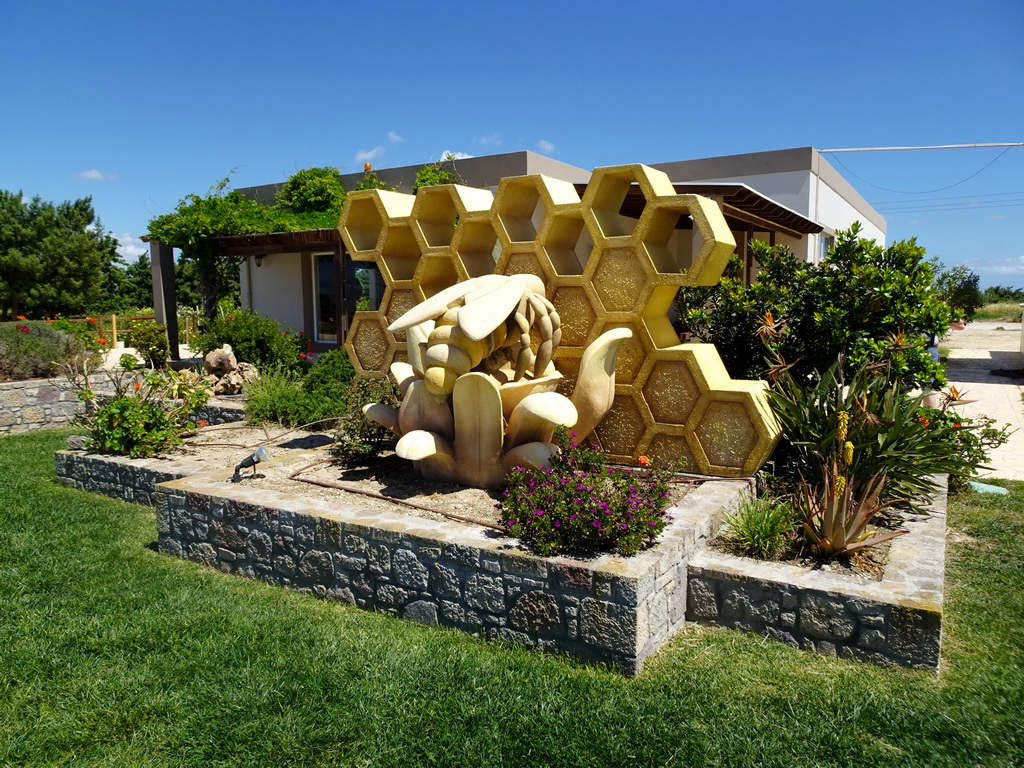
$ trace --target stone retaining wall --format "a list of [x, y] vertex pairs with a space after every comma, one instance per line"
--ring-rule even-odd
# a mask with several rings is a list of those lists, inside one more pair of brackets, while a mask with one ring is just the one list
[[165, 483], [157, 489], [159, 551], [197, 561], [224, 571], [429, 624], [444, 625], [545, 650], [565, 652], [584, 659], [614, 664], [631, 674], [639, 672], [645, 659], [678, 630], [685, 618], [687, 560], [705, 541], [723, 508], [745, 488], [743, 481], [709, 483], [692, 491], [656, 546], [630, 559], [607, 555], [587, 560], [536, 557], [519, 548], [516, 541], [481, 527], [367, 509], [276, 492], [254, 491], [199, 475]]
[[[76, 392], [49, 379], [32, 379], [20, 381], [0, 383], [0, 434], [11, 434], [46, 428], [68, 425], [76, 415], [82, 412], [84, 406], [78, 399]], [[104, 383], [98, 377], [93, 386], [102, 392]]]
[[[13, 434], [38, 429], [66, 426], [84, 410], [84, 404], [79, 401], [76, 391], [68, 387], [66, 382], [61, 382], [51, 379], [33, 379], [21, 381], [0, 383], [0, 434]], [[209, 424], [220, 424], [244, 420], [244, 402], [214, 398], [194, 415], [195, 420], [205, 420]], [[113, 385], [105, 376], [94, 376], [92, 382], [93, 390], [102, 395], [113, 391]]]
[[795, 646], [834, 656], [851, 657], [882, 664], [936, 669], [940, 655], [944, 575], [945, 529], [945, 494], [936, 499], [930, 515], [905, 524], [910, 534], [893, 539], [882, 581], [857, 583], [848, 577], [781, 564], [761, 562], [709, 550], [696, 555], [690, 563], [687, 620], [754, 631]]

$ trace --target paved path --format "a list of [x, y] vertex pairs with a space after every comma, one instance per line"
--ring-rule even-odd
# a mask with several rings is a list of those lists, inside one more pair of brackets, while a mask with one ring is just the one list
[[964, 392], [965, 399], [974, 401], [956, 408], [965, 415], [973, 417], [985, 415], [995, 419], [1000, 426], [1008, 422], [1014, 431], [1006, 444], [990, 454], [991, 471], [981, 473], [981, 477], [994, 477], [1024, 481], [1024, 378], [1010, 378], [992, 375], [991, 370], [1024, 370], [1024, 356], [1020, 354], [1022, 326], [1018, 323], [973, 322], [963, 331], [951, 331], [939, 345], [948, 349], [947, 374], [949, 380]]

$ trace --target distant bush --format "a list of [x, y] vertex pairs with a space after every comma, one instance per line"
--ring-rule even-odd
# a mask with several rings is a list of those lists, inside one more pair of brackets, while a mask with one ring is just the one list
[[51, 323], [40, 321], [27, 321], [0, 324], [0, 381], [7, 381], [49, 377], [55, 374], [61, 364], [77, 360], [94, 365], [98, 362], [99, 354], [82, 340], [57, 329]]
[[954, 318], [967, 322], [973, 319], [976, 311], [983, 303], [978, 285], [980, 277], [965, 266], [961, 265], [950, 268], [946, 268], [936, 260], [932, 263], [935, 274], [933, 285], [933, 291], [936, 297], [945, 302], [952, 309]]
[[160, 368], [165, 365], [169, 352], [169, 347], [164, 326], [150, 320], [136, 321], [130, 336], [130, 344], [146, 362], [153, 368]]
[[339, 424], [339, 429], [335, 436], [336, 442], [331, 451], [335, 458], [348, 463], [360, 462], [378, 455], [396, 438], [392, 432], [375, 421], [368, 418], [362, 412], [363, 406], [373, 403], [378, 403], [397, 408], [399, 401], [397, 388], [389, 376], [384, 378], [364, 379], [353, 382], [348, 395], [348, 411]]
[[982, 292], [980, 297], [982, 305], [1002, 303], [1013, 303], [1018, 304], [1024, 302], [1024, 289], [1013, 288], [1005, 286], [998, 285], [987, 288]]
[[229, 343], [237, 360], [254, 364], [261, 373], [276, 368], [298, 374], [308, 371], [312, 363], [311, 345], [303, 334], [285, 331], [277, 321], [246, 310], [237, 310], [210, 321], [206, 329], [193, 340], [193, 346], [204, 355]]
[[331, 167], [315, 167], [300, 170], [288, 179], [277, 193], [276, 198], [279, 204], [299, 213], [307, 212], [340, 211], [346, 195], [338, 170]]
[[[354, 371], [344, 350], [335, 350], [321, 355], [305, 378], [280, 369], [273, 369], [264, 373], [259, 380], [250, 383], [245, 387], [248, 397], [246, 408], [248, 418], [254, 422], [275, 421], [290, 426], [299, 426], [330, 418], [339, 418], [346, 415], [350, 384]], [[334, 425], [327, 423], [321, 426], [325, 429], [331, 429]]]

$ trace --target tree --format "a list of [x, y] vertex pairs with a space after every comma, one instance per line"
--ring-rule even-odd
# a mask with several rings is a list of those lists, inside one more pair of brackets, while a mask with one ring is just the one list
[[955, 317], [966, 322], [972, 320], [979, 307], [983, 305], [979, 284], [979, 276], [964, 265], [959, 265], [948, 269], [937, 259], [933, 259], [931, 264], [935, 274], [933, 288], [935, 295], [949, 305]]
[[23, 194], [0, 190], [0, 316], [70, 314], [79, 313], [102, 296], [105, 274], [118, 260], [116, 239], [104, 230], [93, 208], [91, 197], [55, 204], [37, 197], [27, 200]]
[[933, 269], [915, 240], [897, 242], [885, 248], [859, 236], [860, 228], [856, 222], [849, 230], [838, 232], [834, 246], [820, 264], [801, 263], [786, 247], [751, 244], [761, 268], [752, 285], [729, 276], [712, 288], [681, 289], [676, 300], [682, 316], [702, 340], [715, 343], [731, 376], [742, 378], [766, 375], [773, 365], [791, 365], [794, 377], [827, 370], [842, 355], [849, 372], [870, 361], [885, 360], [890, 364], [893, 378], [905, 386], [929, 387], [944, 380], [941, 366], [927, 353], [927, 339], [948, 329], [951, 309], [931, 292]]

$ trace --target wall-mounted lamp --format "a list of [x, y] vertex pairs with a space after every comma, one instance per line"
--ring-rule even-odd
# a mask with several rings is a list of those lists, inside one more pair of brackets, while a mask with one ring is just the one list
[[255, 452], [241, 462], [235, 467], [234, 474], [231, 479], [234, 483], [241, 480], [240, 470], [246, 468], [253, 467], [253, 477], [256, 474], [255, 465], [259, 463], [270, 459], [271, 455], [266, 446], [260, 446]]
[[261, 267], [264, 259], [264, 254], [258, 254], [254, 256], [255, 264], [257, 268]]

